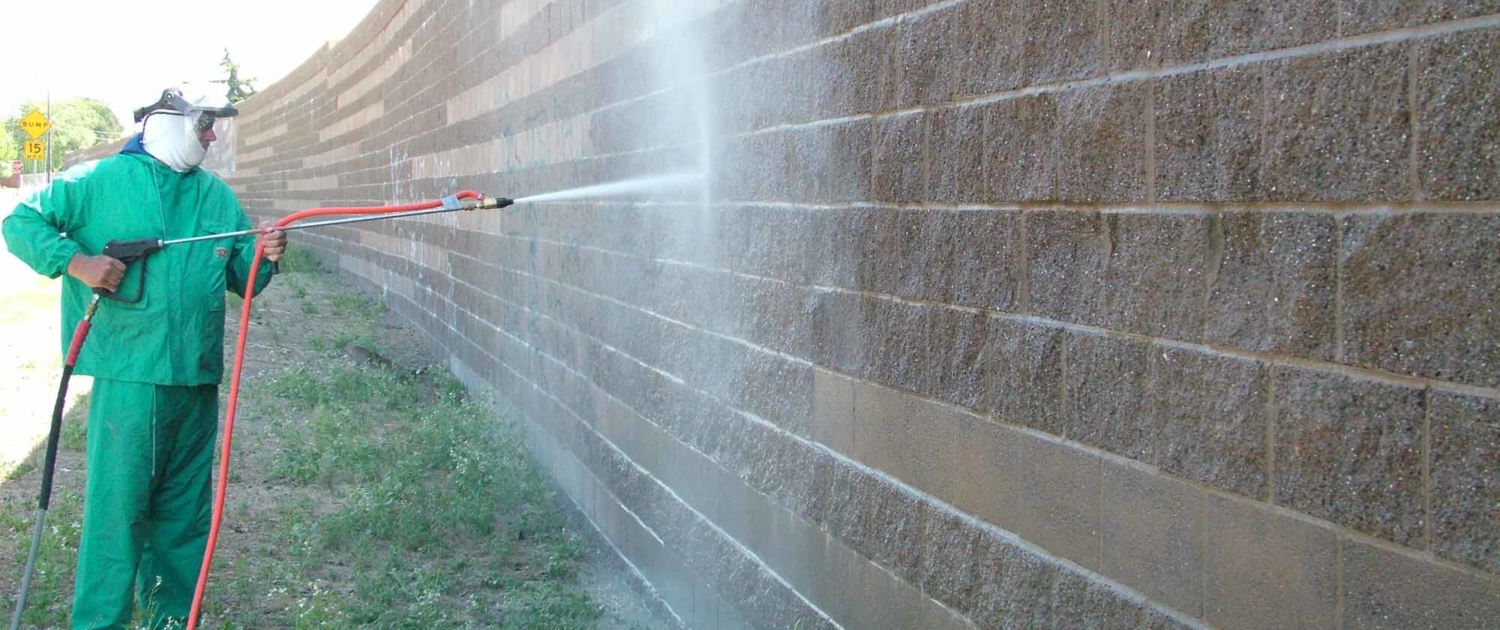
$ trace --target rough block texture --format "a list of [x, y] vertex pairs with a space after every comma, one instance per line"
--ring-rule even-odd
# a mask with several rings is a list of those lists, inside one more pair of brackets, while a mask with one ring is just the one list
[[702, 628], [1483, 628], [1499, 616], [1500, 399], [1500, 148], [1500, 0], [672, 0], [379, 1], [355, 31], [241, 105], [240, 168], [229, 181], [255, 219], [275, 219], [307, 206], [411, 203], [467, 188], [512, 198], [663, 173], [705, 172], [700, 183], [298, 233], [292, 239], [412, 324], [465, 382], [505, 403], [567, 498], [579, 502], [682, 620]]
[[1410, 157], [1412, 139], [1408, 54], [1402, 45], [1388, 45], [1273, 62], [1266, 69], [1266, 138], [1263, 158], [1264, 197], [1269, 200], [1368, 201], [1411, 200]]
[[1275, 370], [1277, 465], [1276, 502], [1394, 542], [1421, 547], [1423, 542], [1422, 467], [1423, 396], [1421, 390], [1352, 380], [1344, 376], [1293, 369]]
[[1227, 212], [1210, 223], [1209, 293], [1205, 339], [1208, 343], [1242, 347], [1255, 351], [1330, 360], [1335, 356], [1337, 284], [1337, 258], [1336, 219], [1330, 215], [1295, 213]]
[[[1351, 363], [1410, 375], [1500, 388], [1500, 344], [1495, 343], [1500, 327], [1500, 283], [1474, 282], [1477, 278], [1500, 278], [1500, 248], [1495, 247], [1495, 234], [1500, 228], [1500, 215], [1432, 214], [1403, 216], [1353, 216], [1342, 219], [1345, 344], [1345, 357]], [[1456, 275], [1445, 272], [1450, 269], [1463, 270]]]
[[1483, 568], [1493, 573], [1500, 573], [1500, 534], [1494, 525], [1500, 517], [1500, 401], [1443, 393], [1434, 393], [1431, 400], [1430, 429], [1432, 504], [1432, 551], [1442, 556]]

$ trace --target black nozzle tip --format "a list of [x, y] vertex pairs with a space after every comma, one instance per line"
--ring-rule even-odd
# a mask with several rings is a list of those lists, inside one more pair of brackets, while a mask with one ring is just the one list
[[503, 208], [514, 204], [514, 200], [510, 198], [498, 197], [500, 198], [496, 198], [496, 208]]

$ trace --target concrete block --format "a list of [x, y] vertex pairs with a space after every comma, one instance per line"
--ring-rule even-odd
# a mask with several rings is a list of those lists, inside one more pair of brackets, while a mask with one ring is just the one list
[[973, 509], [976, 491], [988, 484], [977, 465], [980, 461], [974, 450], [974, 434], [986, 420], [963, 412], [925, 401], [912, 400], [907, 413], [907, 428], [906, 455], [912, 471], [912, 485], [922, 491], [950, 504], [966, 509]]
[[1423, 490], [1421, 470], [1423, 411], [1421, 390], [1356, 380], [1342, 375], [1279, 367], [1273, 373], [1276, 408], [1275, 444], [1276, 458], [1275, 491], [1276, 503], [1388, 540], [1419, 547], [1423, 545]]
[[[881, 103], [886, 102], [894, 86], [890, 66], [893, 61], [894, 49], [892, 29], [870, 29], [818, 46], [807, 53], [809, 70], [806, 75], [811, 81], [814, 98], [813, 120], [867, 113], [881, 109]], [[769, 94], [774, 94], [776, 90], [761, 86]]]
[[[1158, 200], [1176, 202], [1245, 202], [1262, 198], [1260, 152], [1264, 102], [1263, 72], [1260, 67], [1247, 66], [1199, 72], [1164, 78], [1155, 83], [1156, 191]], [[1113, 0], [1117, 3], [1135, 3], [1130, 0]]]
[[1500, 12], [1500, 2], [1493, 0], [1364, 0], [1341, 5], [1344, 36], [1472, 17]]
[[1112, 46], [1113, 68], [1120, 69], [1172, 66], [1258, 51], [1292, 47], [1335, 38], [1337, 34], [1337, 4], [1311, 0], [1170, 0], [1161, 4], [1135, 0], [1109, 0], [1109, 41]]
[[[902, 210], [895, 213], [895, 221], [889, 227], [895, 230], [898, 247], [895, 258], [890, 261], [895, 263], [894, 273], [898, 282], [893, 292], [899, 297], [922, 301], [953, 302], [956, 259], [963, 253], [957, 250], [957, 243], [950, 231], [950, 211], [917, 210]], [[890, 254], [870, 252], [876, 255]]]
[[978, 559], [975, 607], [968, 615], [978, 627], [1016, 629], [1051, 627], [1051, 598], [1059, 569], [1042, 558], [998, 537], [991, 532], [983, 531], [975, 549]]
[[1017, 311], [1019, 307], [1024, 260], [1024, 231], [1020, 211], [986, 211], [947, 212], [944, 231], [952, 241], [953, 262], [951, 266], [952, 302], [958, 305], [990, 310]]
[[811, 236], [810, 219], [807, 211], [765, 207], [740, 207], [724, 209], [720, 214], [707, 214], [698, 218], [704, 225], [718, 231], [719, 264], [732, 270], [752, 275], [779, 279], [795, 283], [806, 283], [808, 261], [805, 257]]
[[[1057, 145], [1058, 201], [1087, 203], [1125, 203], [1145, 201], [1147, 197], [1146, 164], [1147, 117], [1152, 115], [1147, 105], [1149, 85], [1138, 83], [1105, 85], [1066, 91], [1057, 96], [1058, 136]], [[1061, 54], [1060, 42], [1054, 41], [1046, 44]], [[1083, 57], [1077, 49], [1066, 51], [1069, 57]], [[1052, 8], [1071, 3], [1045, 3]]]
[[1491, 387], [1500, 386], [1500, 345], [1493, 342], [1500, 333], [1500, 310], [1493, 307], [1500, 298], [1500, 287], [1492, 280], [1500, 276], [1500, 257], [1495, 256], [1495, 234], [1500, 233], [1500, 216], [1462, 214], [1364, 215], [1343, 217], [1344, 358], [1352, 364], [1417, 376]]
[[1140, 591], [1152, 600], [1159, 601], [1192, 615], [1201, 615], [1203, 595], [1205, 492], [1170, 476], [1114, 465], [1111, 471], [1103, 476], [1101, 532], [1103, 561], [1100, 572]]
[[1046, 210], [1025, 212], [1029, 306], [1026, 312], [1073, 322], [1102, 321], [1104, 315], [1093, 313], [1112, 247], [1106, 223], [1099, 213], [1061, 210]]
[[[1418, 168], [1422, 198], [1434, 200], [1474, 201], [1500, 199], [1500, 183], [1494, 175], [1500, 163], [1492, 149], [1500, 140], [1500, 97], [1500, 72], [1496, 60], [1500, 55], [1500, 34], [1489, 30], [1458, 34], [1423, 42], [1418, 49], [1418, 75], [1415, 86], [1419, 144]], [[1500, 1], [1492, 7], [1500, 11]]]
[[1052, 602], [1054, 627], [1087, 630], [1107, 630], [1138, 627], [1145, 615], [1141, 606], [1107, 587], [1072, 572], [1061, 572]]
[[1145, 621], [1141, 630], [1189, 630], [1194, 627], [1153, 609], [1147, 609]]
[[953, 68], [946, 66], [948, 52], [945, 45], [955, 39], [948, 34], [956, 32], [956, 22], [959, 12], [957, 8], [946, 8], [901, 23], [897, 27], [893, 69], [899, 74], [887, 107], [894, 109], [926, 104], [934, 104], [949, 101], [955, 89], [955, 79], [952, 75]]
[[824, 517], [820, 525], [831, 537], [852, 549], [868, 548], [865, 537], [868, 532], [864, 526], [868, 513], [873, 480], [869, 474], [849, 465], [839, 464], [832, 467], [826, 480]]
[[1144, 454], [1139, 458], [1168, 472], [1221, 489], [1256, 498], [1267, 497], [1267, 407], [1270, 397], [1268, 367], [1257, 362], [1216, 356], [1170, 348], [1153, 348], [1151, 360], [1153, 364], [1149, 378], [1149, 410], [1135, 428], [1138, 446], [1127, 450]]
[[998, 421], [1026, 426], [1058, 435], [1063, 434], [1063, 370], [1062, 355], [1065, 337], [1064, 330], [1003, 318], [991, 318], [989, 322], [990, 346], [986, 352], [987, 367], [990, 389], [985, 405]]
[[954, 204], [983, 202], [988, 199], [984, 175], [985, 135], [990, 106], [967, 106], [957, 108], [936, 110], [932, 115], [928, 133], [929, 183], [929, 200], [941, 203]]
[[710, 589], [706, 582], [700, 580], [693, 581], [692, 588], [692, 605], [691, 614], [688, 618], [688, 625], [695, 628], [717, 628], [718, 609], [721, 605], [721, 601]]
[[907, 395], [892, 389], [868, 384], [856, 385], [854, 403], [854, 451], [857, 460], [870, 467], [904, 480], [912, 480], [911, 465], [907, 458]]
[[1102, 285], [1092, 289], [1103, 294], [1103, 313], [1090, 313], [1090, 319], [1103, 320], [1109, 328], [1195, 342], [1202, 338], [1204, 317], [1204, 274], [1209, 242], [1205, 217], [1198, 215], [1123, 215], [1105, 215], [1112, 247]]
[[720, 310], [730, 310], [729, 319], [736, 322], [725, 327], [723, 333], [742, 337], [754, 343], [792, 356], [806, 356], [809, 330], [806, 314], [808, 289], [782, 282], [767, 280], [745, 280], [743, 285], [747, 290], [742, 300], [732, 303], [720, 303]]
[[1500, 480], [1500, 401], [1435, 391], [1430, 393], [1430, 446], [1431, 548], [1435, 554], [1479, 567], [1492, 573], [1500, 574]]
[[1070, 446], [1042, 439], [1014, 429], [986, 423], [977, 423], [974, 428], [972, 450], [978, 460], [972, 492], [973, 514], [1043, 548], [1049, 552], [1095, 570], [1100, 566], [1101, 490], [1101, 457]]
[[1356, 541], [1347, 540], [1342, 543], [1344, 550], [1345, 603], [1342, 627], [1348, 630], [1476, 630], [1493, 628], [1500, 617], [1500, 581], [1492, 574], [1477, 574], [1455, 570], [1405, 552], [1396, 552]]
[[834, 209], [799, 209], [794, 211], [806, 215], [808, 222], [806, 261], [807, 278], [810, 283], [827, 286], [856, 287], [859, 267], [866, 242], [860, 239], [864, 220], [872, 212], [861, 208], [838, 208]]
[[984, 174], [988, 197], [1000, 202], [1048, 201], [1058, 198], [1060, 190], [1059, 155], [1056, 144], [1059, 124], [1057, 97], [1051, 93], [999, 101], [988, 107], [990, 114], [986, 124], [984, 148]]
[[770, 537], [771, 543], [767, 553], [761, 556], [763, 561], [787, 581], [790, 586], [805, 595], [812, 593], [815, 581], [827, 577], [826, 569], [817, 565], [828, 536], [813, 523], [806, 521], [787, 510], [775, 508]]
[[826, 476], [831, 460], [829, 456], [809, 444], [782, 434], [777, 434], [770, 442], [771, 447], [763, 452], [770, 465], [757, 469], [765, 472], [749, 479], [754, 487], [794, 513], [815, 517], [822, 498], [822, 477]]
[[858, 562], [866, 562], [857, 553], [832, 536], [823, 536], [818, 552], [811, 558], [814, 565], [814, 581], [810, 588], [804, 592], [808, 599], [835, 619], [843, 622], [849, 618], [851, 602], [854, 598], [855, 589], [853, 563]]
[[889, 629], [918, 628], [919, 603], [923, 595], [917, 589], [877, 564], [865, 561], [856, 561], [850, 564], [857, 590], [852, 595], [847, 627], [856, 628]]
[[1124, 456], [1136, 459], [1150, 458], [1153, 441], [1143, 435], [1153, 425], [1148, 412], [1151, 357], [1156, 348], [1142, 341], [1070, 332], [1067, 337], [1066, 404], [1062, 436]]
[[864, 515], [865, 547], [855, 549], [867, 558], [890, 571], [903, 580], [914, 582], [919, 581], [919, 564], [920, 542], [925, 504], [908, 492], [878, 478], [866, 477], [870, 482], [868, 512]]
[[874, 364], [870, 359], [874, 336], [878, 330], [875, 316], [876, 300], [843, 291], [820, 291], [811, 293], [810, 358], [817, 365], [857, 377], [869, 378], [874, 376]]
[[926, 178], [927, 174], [926, 137], [927, 115], [920, 113], [878, 118], [875, 122], [876, 135], [873, 160], [874, 178], [873, 198], [877, 201], [896, 203], [915, 203], [926, 199]]
[[1338, 598], [1338, 542], [1332, 530], [1276, 513], [1263, 503], [1209, 494], [1207, 504], [1204, 609], [1202, 618], [1215, 626], [1231, 630], [1271, 627], [1289, 629], [1325, 629], [1335, 627]]
[[875, 299], [868, 302], [873, 307], [876, 320], [873, 337], [866, 337], [870, 346], [870, 359], [873, 363], [871, 379], [878, 383], [909, 392], [927, 391], [930, 373], [928, 369], [927, 320], [933, 307], [910, 304], [883, 299]]
[[1104, 16], [1098, 3], [1091, 0], [1068, 0], [1040, 3], [1006, 3], [996, 0], [993, 5], [1008, 4], [1011, 9], [1008, 22], [1013, 29], [1008, 35], [1020, 41], [1021, 85], [1036, 85], [1097, 76], [1106, 71], [1102, 62], [1105, 32]]
[[853, 217], [849, 225], [852, 231], [847, 238], [853, 238], [851, 246], [844, 250], [854, 257], [854, 283], [840, 286], [881, 293], [898, 294], [903, 290], [906, 279], [917, 272], [908, 270], [904, 252], [908, 251], [906, 230], [913, 222], [912, 213], [883, 207], [862, 211]]
[[1021, 83], [1021, 42], [1014, 37], [1018, 25], [1013, 22], [1010, 8], [995, 0], [978, 0], [937, 10], [903, 22], [897, 26], [895, 65], [897, 76], [891, 108], [932, 105], [1015, 87]]
[[928, 388], [924, 393], [932, 397], [971, 409], [981, 409], [986, 389], [985, 369], [989, 360], [986, 355], [988, 334], [988, 319], [984, 314], [939, 307], [928, 309], [927, 335], [928, 359], [931, 372], [927, 380]]
[[1268, 104], [1265, 125], [1267, 132], [1262, 170], [1267, 199], [1274, 201], [1320, 201], [1343, 202], [1411, 200], [1410, 149], [1409, 67], [1405, 48], [1394, 44], [1295, 58], [1270, 63], [1267, 73]]
[[1040, 211], [1027, 214], [1030, 311], [1066, 321], [1107, 327], [1118, 330], [1191, 341], [1200, 340], [1203, 334], [1204, 270], [1208, 246], [1207, 222], [1203, 216], [1184, 214], [1158, 215], [1114, 214], [1100, 215], [1070, 211]]
[[1336, 219], [1328, 214], [1246, 212], [1223, 212], [1216, 226], [1210, 222], [1209, 296], [1205, 338], [1211, 344], [1242, 347], [1249, 350], [1327, 360], [1334, 359], [1335, 308], [1337, 288]]
[[951, 608], [966, 614], [973, 611], [977, 601], [980, 563], [978, 554], [981, 531], [948, 510], [933, 509], [927, 514], [923, 522], [919, 570], [921, 591]]
[[814, 203], [829, 203], [862, 201], [870, 199], [871, 176], [873, 160], [871, 123], [868, 119], [796, 130], [787, 132], [786, 151], [782, 157], [771, 162], [783, 164], [788, 190], [787, 200]]
[[849, 456], [853, 453], [854, 395], [855, 382], [846, 377], [825, 370], [817, 369], [814, 376], [814, 424], [813, 439], [836, 451]]

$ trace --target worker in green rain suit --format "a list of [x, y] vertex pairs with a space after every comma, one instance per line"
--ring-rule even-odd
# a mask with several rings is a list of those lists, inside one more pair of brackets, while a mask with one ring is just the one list
[[[76, 166], [18, 205], [1, 226], [8, 250], [41, 274], [54, 278], [66, 273], [61, 299], [65, 348], [96, 287], [113, 291], [120, 300], [104, 299], [76, 365], [76, 373], [94, 376], [87, 435], [87, 477], [82, 531], [71, 623], [74, 629], [125, 628], [138, 604], [152, 627], [181, 626], [188, 613], [205, 549], [211, 513], [211, 472], [218, 417], [218, 387], [222, 372], [226, 290], [242, 293], [255, 250], [254, 235], [169, 246], [130, 267], [98, 254], [109, 240], [172, 239], [249, 229], [251, 225], [228, 184], [200, 166], [208, 156], [224, 164], [231, 152], [212, 153], [236, 112], [225, 99], [172, 87], [154, 104], [135, 112], [144, 129], [118, 155]], [[285, 233], [264, 222], [265, 258], [275, 262], [285, 249]], [[272, 273], [261, 273], [254, 289], [257, 293], [269, 283]]]

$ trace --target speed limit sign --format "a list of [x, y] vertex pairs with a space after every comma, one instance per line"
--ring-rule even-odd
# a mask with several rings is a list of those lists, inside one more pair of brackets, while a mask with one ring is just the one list
[[41, 160], [45, 158], [45, 143], [33, 140], [24, 142], [24, 158], [32, 160]]

